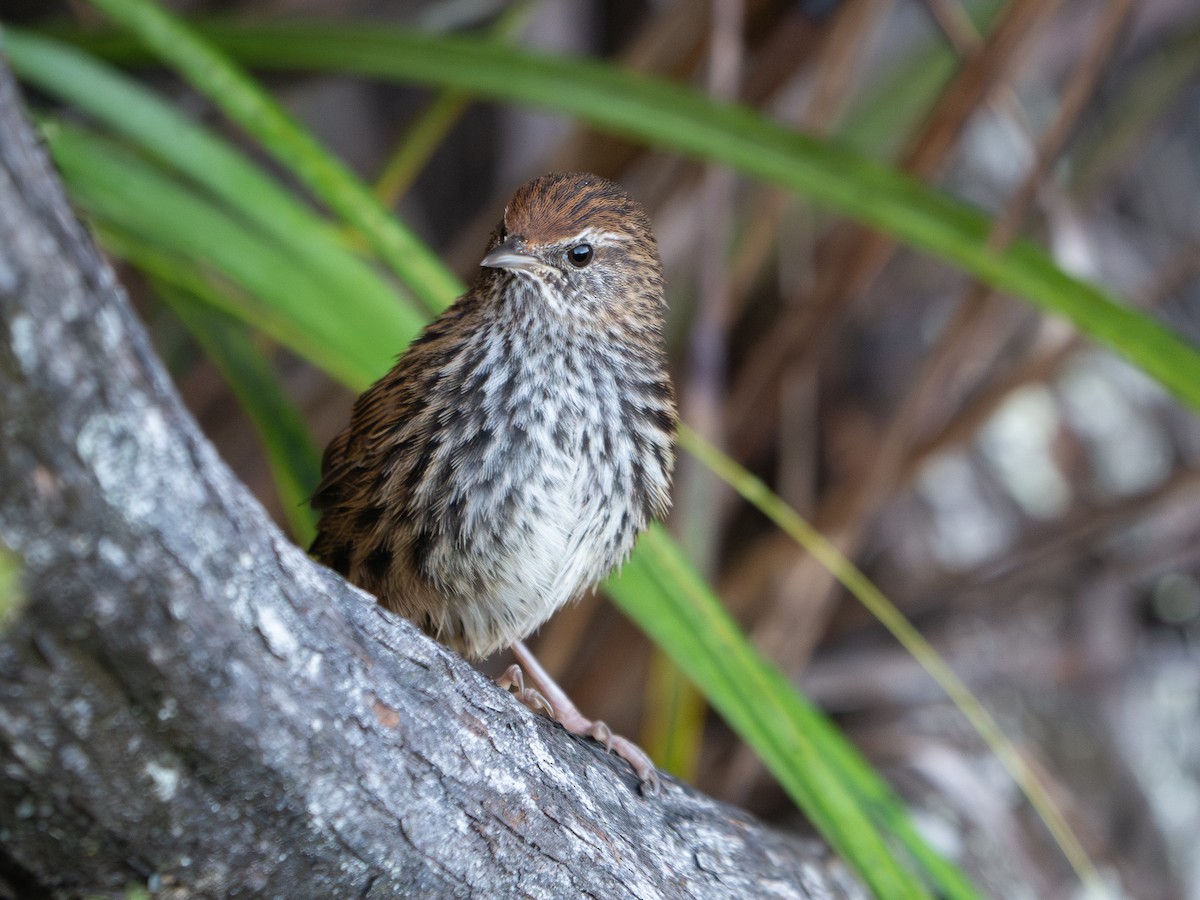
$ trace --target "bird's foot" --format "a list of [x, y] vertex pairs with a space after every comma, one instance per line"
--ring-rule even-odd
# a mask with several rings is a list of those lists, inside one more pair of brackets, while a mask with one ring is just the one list
[[[511, 665], [498, 682], [502, 687], [513, 688], [518, 699], [535, 710], [541, 709], [571, 733], [592, 738], [603, 744], [608, 752], [615, 754], [629, 763], [639, 778], [642, 793], [651, 796], [661, 794], [662, 784], [656, 768], [650, 758], [637, 744], [622, 736], [614, 734], [604, 722], [585, 718], [561, 688], [542, 667], [523, 642], [517, 642], [511, 647], [520, 665]], [[525, 687], [526, 677], [533, 686]]]
[[605, 722], [598, 720], [589, 720], [579, 717], [586, 726], [582, 731], [576, 731], [563, 722], [564, 727], [573, 733], [586, 735], [603, 744], [608, 752], [615, 754], [629, 763], [639, 777], [642, 793], [651, 796], [658, 796], [662, 790], [661, 780], [654, 764], [647, 754], [635, 743], [620, 735], [614, 734]]
[[496, 684], [503, 689], [511, 691], [520, 702], [536, 712], [543, 712], [554, 719], [555, 715], [554, 708], [543, 694], [535, 688], [526, 687], [523, 671], [519, 665], [513, 664], [496, 680]]

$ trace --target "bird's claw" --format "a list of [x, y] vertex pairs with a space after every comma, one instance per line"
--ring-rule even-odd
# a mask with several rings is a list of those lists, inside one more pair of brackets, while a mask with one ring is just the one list
[[597, 720], [591, 723], [584, 733], [604, 746], [606, 753], [614, 754], [628, 762], [639, 778], [641, 793], [646, 796], [659, 796], [662, 792], [662, 782], [656, 767], [649, 757], [640, 747], [624, 737], [614, 734], [611, 729], [605, 722]]
[[609, 727], [604, 721], [597, 720], [592, 722], [590, 727], [586, 732], [591, 738], [604, 745], [606, 752], [611, 754], [614, 750], [613, 745], [613, 739], [614, 735]]
[[571, 733], [594, 739], [603, 745], [607, 753], [614, 754], [629, 763], [639, 779], [641, 793], [645, 796], [656, 796], [662, 793], [662, 781], [654, 764], [646, 753], [636, 744], [624, 737], [616, 734], [602, 721], [589, 719], [582, 715], [558, 685], [553, 681], [523, 644], [518, 642], [512, 646], [517, 659], [528, 668], [530, 680], [542, 687], [545, 691], [525, 687], [525, 673], [519, 664], [511, 665], [497, 681], [501, 687], [513, 689], [518, 699], [534, 710], [541, 710]]
[[513, 664], [496, 680], [497, 685], [503, 689], [511, 691], [520, 702], [536, 712], [540, 711], [545, 713], [552, 719], [556, 719], [555, 710], [545, 696], [535, 688], [525, 686], [524, 674], [519, 665]]

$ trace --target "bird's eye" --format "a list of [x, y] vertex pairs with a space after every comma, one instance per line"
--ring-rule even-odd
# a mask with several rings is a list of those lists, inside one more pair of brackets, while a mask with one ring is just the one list
[[567, 256], [572, 265], [578, 268], [582, 268], [588, 265], [592, 259], [594, 254], [592, 246], [587, 243], [579, 243], [568, 249]]

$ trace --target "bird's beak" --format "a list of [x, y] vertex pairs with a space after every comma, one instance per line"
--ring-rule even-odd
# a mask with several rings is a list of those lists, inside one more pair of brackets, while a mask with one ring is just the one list
[[524, 241], [519, 238], [511, 238], [497, 246], [481, 260], [481, 267], [524, 270], [532, 270], [542, 268], [543, 264], [535, 257], [524, 252]]

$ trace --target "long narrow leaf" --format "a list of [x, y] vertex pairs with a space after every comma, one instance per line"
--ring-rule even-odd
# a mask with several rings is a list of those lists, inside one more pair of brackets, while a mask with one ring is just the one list
[[[1082, 881], [1096, 896], [1100, 896], [1102, 883], [1095, 867], [1062, 813], [988, 711], [924, 637], [863, 573], [831, 543], [756, 477], [690, 429], [682, 427], [679, 443], [805, 549], [881, 622], [939, 685], [1005, 767], [1043, 821]], [[856, 780], [870, 775], [860, 771], [851, 774]]]
[[[10, 27], [4, 34], [4, 49], [17, 75], [46, 93], [72, 105], [130, 141], [170, 169], [185, 176], [282, 245], [302, 244], [308, 251], [294, 261], [327, 289], [330, 303], [351, 303], [348, 315], [357, 315], [368, 306], [381, 315], [397, 305], [397, 292], [373, 270], [331, 239], [338, 231], [300, 203], [236, 149], [127, 76], [71, 46]], [[424, 316], [408, 313], [410, 324], [415, 326]]]
[[20, 582], [20, 573], [21, 569], [18, 559], [8, 551], [4, 545], [0, 543], [0, 634], [3, 634], [5, 628], [21, 609], [24, 602], [23, 593]]
[[720, 713], [756, 750], [833, 846], [849, 860], [879, 897], [926, 895], [877, 836], [876, 821], [905, 825], [892, 831], [947, 898], [971, 898], [978, 895], [961, 873], [931, 851], [912, 831], [900, 803], [877, 776], [862, 779], [869, 766], [853, 763], [859, 756], [843, 738], [834, 740], [835, 728], [788, 685], [784, 676], [757, 653], [664, 529], [657, 525], [644, 534], [633, 557], [604, 587], [627, 615], [672, 656]]
[[[797, 133], [748, 107], [717, 102], [690, 88], [592, 61], [555, 57], [501, 46], [468, 37], [431, 35], [377, 25], [292, 24], [267, 26], [203, 25], [203, 31], [215, 44], [248, 64], [263, 67], [326, 69], [394, 80], [456, 87], [483, 96], [529, 104], [575, 116], [591, 125], [701, 159], [724, 163], [748, 175], [788, 188], [958, 265], [995, 288], [1020, 296], [1049, 312], [1067, 318], [1084, 333], [1120, 352], [1195, 409], [1200, 409], [1200, 353], [1155, 320], [1125, 307], [1107, 291], [1064, 273], [1036, 244], [1021, 240], [1000, 251], [988, 247], [989, 221], [982, 213], [864, 157], [847, 146]], [[71, 36], [123, 59], [137, 59], [142, 53], [122, 36]]]
[[[52, 150], [77, 202], [94, 214], [135, 235], [193, 259], [202, 260], [245, 289], [245, 302], [258, 305], [252, 316], [257, 326], [348, 382], [361, 386], [377, 376], [416, 333], [417, 324], [398, 302], [386, 316], [371, 307], [356, 309], [353, 298], [332, 298], [326, 288], [309, 277], [299, 258], [202, 196], [166, 176], [147, 163], [77, 127], [59, 124], [45, 130]], [[374, 322], [376, 327], [363, 327], [363, 322]]]
[[435, 311], [449, 304], [458, 293], [457, 279], [420, 240], [391, 216], [361, 182], [343, 165], [329, 154], [281, 108], [275, 100], [196, 33], [151, 0], [92, 0], [92, 4], [137, 35], [144, 44], [170, 63], [199, 90], [207, 94], [232, 118], [291, 169], [326, 205], [355, 226], [426, 306]]
[[[472, 102], [472, 97], [463, 91], [448, 89], [440, 93], [423, 113], [408, 129], [402, 140], [385, 165], [374, 186], [374, 193], [387, 206], [392, 207], [412, 184], [421, 168], [426, 164]], [[514, 37], [527, 21], [534, 5], [530, 0], [520, 0], [509, 5], [485, 32], [490, 39], [505, 42]]]

